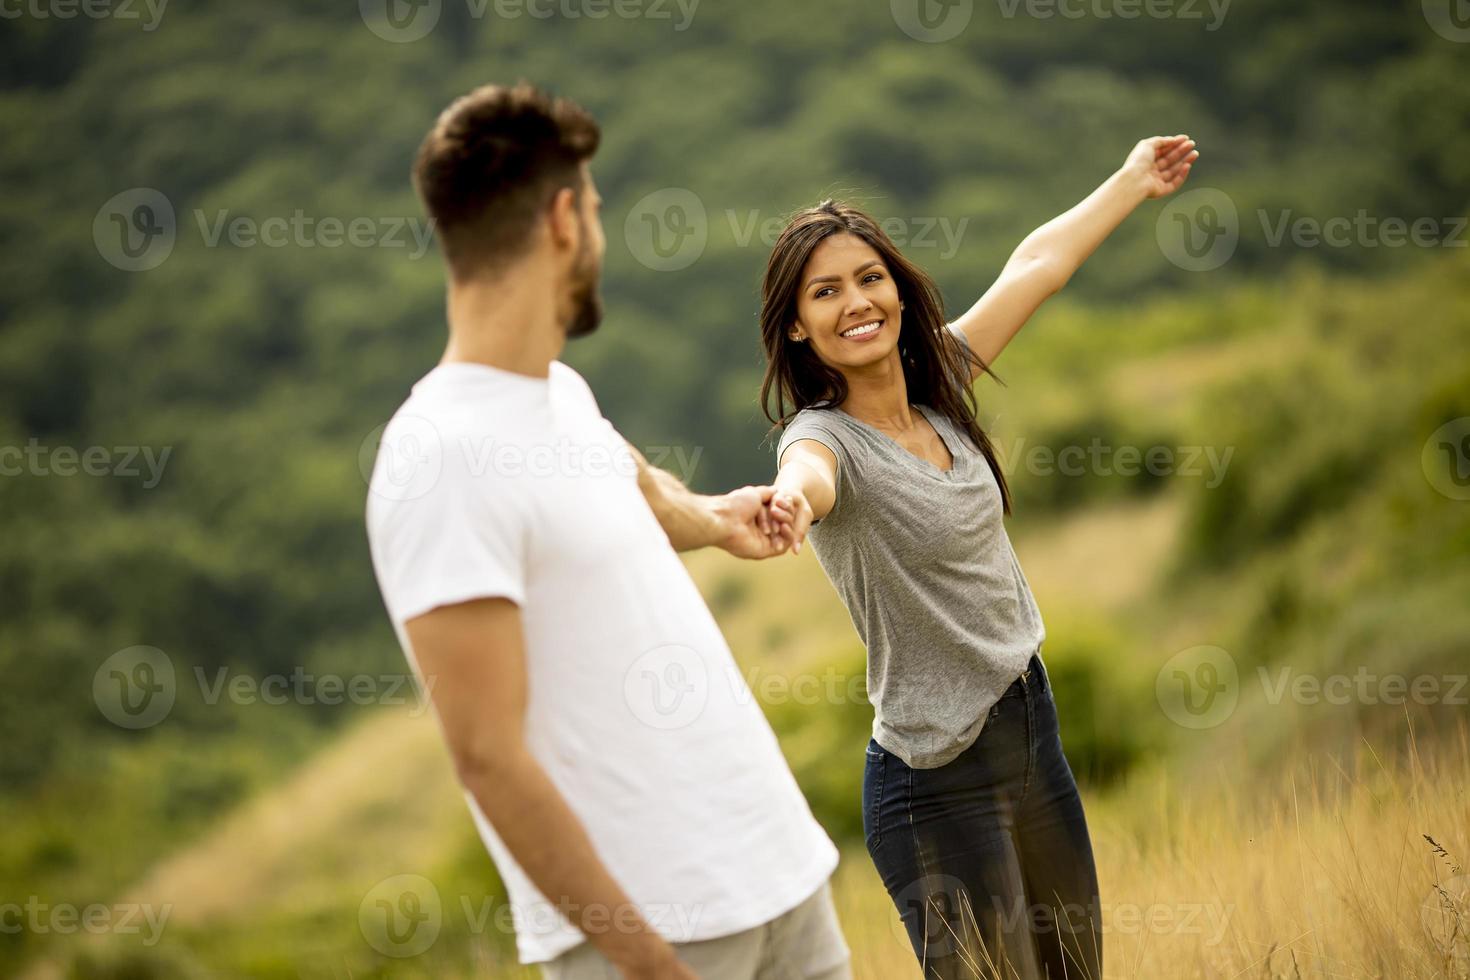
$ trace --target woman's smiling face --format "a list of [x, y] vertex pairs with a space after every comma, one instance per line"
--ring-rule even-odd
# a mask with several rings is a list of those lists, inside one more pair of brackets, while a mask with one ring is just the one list
[[825, 364], [838, 368], [858, 368], [876, 364], [895, 354], [901, 328], [901, 309], [897, 284], [877, 251], [859, 236], [844, 232], [831, 235], [821, 241], [812, 252], [803, 271], [797, 301], [797, 320], [788, 333], [792, 339], [805, 338]]

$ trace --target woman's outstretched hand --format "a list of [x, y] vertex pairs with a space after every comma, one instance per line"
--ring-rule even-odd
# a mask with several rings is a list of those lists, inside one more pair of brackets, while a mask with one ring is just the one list
[[1195, 142], [1184, 134], [1174, 136], [1145, 138], [1136, 145], [1125, 162], [1124, 169], [1134, 171], [1144, 178], [1147, 197], [1151, 199], [1165, 196], [1177, 190], [1186, 180], [1194, 162], [1199, 156]]
[[804, 494], [799, 491], [778, 491], [773, 495], [770, 505], [770, 513], [776, 532], [783, 539], [783, 548], [790, 547], [794, 555], [799, 553], [813, 518], [813, 511]]

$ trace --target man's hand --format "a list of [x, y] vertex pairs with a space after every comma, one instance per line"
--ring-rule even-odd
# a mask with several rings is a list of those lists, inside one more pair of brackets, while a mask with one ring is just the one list
[[773, 486], [747, 486], [730, 492], [719, 499], [719, 513], [724, 526], [724, 533], [717, 543], [719, 547], [738, 557], [750, 559], [764, 559], [784, 553], [789, 545], [788, 537], [784, 535], [771, 507], [771, 502], [776, 492]]
[[1152, 137], [1140, 141], [1130, 153], [1123, 169], [1138, 174], [1145, 182], [1145, 195], [1151, 199], [1166, 196], [1179, 188], [1186, 180], [1194, 162], [1200, 156], [1194, 142], [1185, 134], [1168, 137]]

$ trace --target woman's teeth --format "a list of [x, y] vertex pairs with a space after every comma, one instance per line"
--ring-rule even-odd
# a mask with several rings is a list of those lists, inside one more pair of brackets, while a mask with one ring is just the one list
[[877, 330], [881, 325], [881, 321], [875, 321], [870, 323], [865, 324], [843, 331], [840, 335], [845, 338], [850, 338], [863, 336], [871, 333]]

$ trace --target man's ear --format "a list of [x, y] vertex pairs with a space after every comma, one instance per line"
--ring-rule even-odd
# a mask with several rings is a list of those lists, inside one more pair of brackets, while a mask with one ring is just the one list
[[571, 188], [561, 188], [554, 194], [548, 212], [548, 222], [551, 241], [555, 248], [571, 250], [575, 249], [581, 229], [578, 208], [577, 193]]

